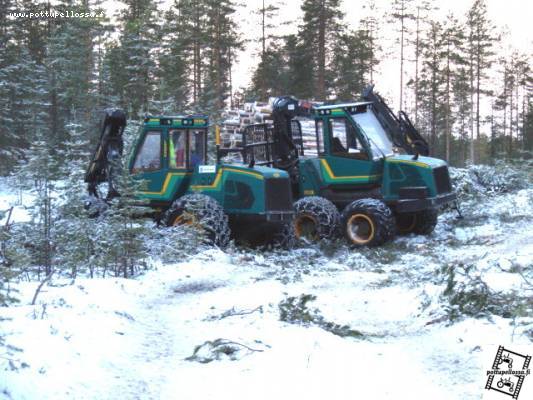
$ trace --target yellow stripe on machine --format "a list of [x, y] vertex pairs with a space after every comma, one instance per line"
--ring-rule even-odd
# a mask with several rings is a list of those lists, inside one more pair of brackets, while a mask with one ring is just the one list
[[142, 191], [140, 192], [146, 195], [161, 195], [165, 194], [168, 188], [171, 178], [175, 176], [183, 176], [191, 174], [189, 173], [181, 172], [179, 173], [167, 173], [165, 180], [163, 184], [162, 190], [158, 192], [154, 192]]
[[419, 162], [418, 161], [404, 160], [388, 159], [387, 162], [398, 163], [404, 163], [414, 165], [425, 168], [432, 168], [431, 166], [425, 163]]
[[374, 175], [370, 175], [348, 176], [336, 176], [331, 169], [326, 159], [321, 159], [321, 163], [330, 179], [337, 180], [361, 179], [370, 179], [377, 178], [381, 176], [381, 174]]
[[212, 184], [208, 185], [191, 185], [191, 189], [193, 190], [208, 189], [216, 189], [221, 179], [223, 171], [222, 167], [217, 173], [215, 179]]
[[238, 169], [225, 167], [218, 170], [217, 174], [213, 183], [209, 185], [191, 185], [191, 190], [212, 189], [216, 189], [220, 182], [224, 171], [229, 171], [240, 174], [251, 176], [257, 179], [262, 180], [265, 178], [262, 175], [256, 172], [246, 171], [240, 170]]

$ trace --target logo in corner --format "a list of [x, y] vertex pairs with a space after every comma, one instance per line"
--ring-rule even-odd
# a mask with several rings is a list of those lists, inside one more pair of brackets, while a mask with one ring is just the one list
[[529, 365], [531, 360], [531, 356], [517, 353], [507, 349], [499, 345], [491, 370], [487, 370], [487, 382], [485, 388], [488, 390], [493, 390], [511, 397], [514, 399], [518, 399], [524, 380], [530, 373]]

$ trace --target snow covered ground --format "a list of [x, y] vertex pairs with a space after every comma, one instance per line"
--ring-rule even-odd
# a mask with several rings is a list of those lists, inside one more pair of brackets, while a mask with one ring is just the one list
[[[207, 249], [187, 260], [171, 265], [154, 262], [155, 268], [136, 279], [98, 279], [56, 280], [42, 289], [35, 306], [29, 306], [38, 283], [18, 283], [20, 304], [0, 309], [1, 331], [7, 345], [20, 349], [0, 356], [0, 398], [13, 399], [350, 399], [461, 399], [506, 398], [483, 388], [498, 344], [533, 356], [533, 187], [472, 198], [465, 204], [465, 220], [456, 220], [454, 212], [441, 215], [436, 231], [429, 237], [405, 236], [381, 248], [353, 251], [341, 242], [306, 246], [290, 252], [263, 252], [232, 248], [227, 251]], [[533, 376], [526, 377], [519, 399], [533, 399]]]

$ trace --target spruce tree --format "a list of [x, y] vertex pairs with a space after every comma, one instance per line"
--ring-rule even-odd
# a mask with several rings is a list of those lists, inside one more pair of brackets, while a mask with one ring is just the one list
[[341, 22], [343, 15], [340, 9], [340, 0], [304, 0], [301, 7], [304, 14], [303, 18], [303, 22], [300, 28], [299, 36], [305, 39], [305, 47], [302, 48], [309, 52], [308, 58], [313, 60], [312, 66], [316, 70], [316, 74], [309, 76], [313, 81], [313, 91], [314, 97], [321, 100], [325, 100], [329, 95], [331, 87], [331, 66], [328, 61], [332, 58], [332, 47], [343, 28]]
[[262, 0], [261, 5], [255, 12], [259, 19], [259, 23], [261, 27], [261, 33], [258, 39], [260, 46], [260, 57], [258, 65], [253, 74], [251, 91], [254, 98], [265, 100], [270, 96], [284, 93], [286, 86], [286, 79], [283, 49], [279, 44], [279, 36], [269, 33], [276, 25], [272, 21], [278, 14], [279, 8], [277, 3], [266, 0]]
[[371, 47], [371, 39], [367, 30], [358, 30], [360, 31], [348, 32], [340, 35], [335, 45], [334, 58], [334, 86], [338, 100], [349, 101], [358, 98], [367, 84], [371, 79], [372, 63], [374, 62], [373, 55], [373, 51]]
[[208, 61], [205, 70], [205, 87], [203, 92], [202, 105], [208, 109], [219, 112], [224, 108], [226, 99], [231, 95], [230, 90], [230, 73], [233, 59], [235, 58], [236, 50], [241, 48], [242, 44], [240, 37], [237, 31], [237, 25], [234, 19], [235, 8], [235, 4], [233, 0], [206, 0], [207, 20], [207, 45], [206, 56]]
[[314, 66], [313, 56], [307, 44], [299, 40], [298, 36], [294, 35], [288, 35], [285, 39], [285, 49], [287, 60], [287, 81], [288, 83], [286, 93], [293, 95], [299, 98], [310, 99], [314, 97], [315, 91], [312, 83], [316, 80], [316, 70]]
[[37, 131], [30, 147], [26, 152], [27, 161], [21, 164], [17, 171], [22, 188], [33, 196], [33, 201], [28, 207], [31, 217], [30, 228], [27, 233], [26, 244], [31, 248], [32, 264], [35, 268], [39, 278], [43, 275], [50, 276], [54, 271], [55, 264], [54, 260], [56, 249], [56, 233], [54, 227], [54, 222], [57, 216], [56, 210], [57, 202], [55, 195], [57, 187], [58, 171], [58, 164], [52, 153], [51, 145], [48, 140], [48, 132], [41, 127]]
[[148, 109], [148, 103], [154, 92], [154, 78], [156, 66], [154, 54], [159, 41], [159, 25], [156, 19], [157, 9], [154, 0], [125, 0], [126, 8], [120, 12], [118, 19], [121, 25], [121, 34], [118, 48], [113, 55], [116, 67], [111, 70], [119, 75], [115, 77], [116, 85], [123, 85], [121, 101], [132, 117], [138, 116]]
[[60, 173], [63, 178], [63, 184], [59, 194], [60, 205], [58, 212], [60, 216], [55, 224], [57, 245], [56, 262], [60, 267], [61, 273], [74, 279], [80, 274], [87, 274], [94, 277], [94, 266], [92, 262], [95, 255], [95, 246], [94, 242], [98, 237], [94, 219], [89, 219], [88, 214], [84, 207], [86, 199], [86, 185], [84, 181], [85, 171], [89, 161], [89, 133], [85, 127], [77, 121], [77, 115], [73, 113], [71, 121], [65, 126], [69, 136], [62, 152], [62, 163], [59, 169]]
[[255, 98], [265, 101], [272, 96], [278, 96], [282, 94], [287, 94], [286, 92], [290, 79], [286, 71], [286, 64], [283, 51], [275, 48], [274, 46], [270, 46], [262, 55], [261, 60], [253, 74], [252, 79], [252, 91]]
[[165, 22], [161, 30], [161, 48], [158, 54], [158, 59], [159, 67], [157, 71], [158, 77], [158, 100], [161, 102], [166, 102], [169, 106], [160, 111], [164, 113], [169, 113], [184, 110], [191, 100], [188, 95], [192, 90], [192, 78], [189, 70], [190, 64], [193, 54], [191, 46], [191, 40], [189, 32], [190, 24], [184, 13], [186, 10], [182, 1], [174, 1], [173, 6], [166, 12], [164, 20]]

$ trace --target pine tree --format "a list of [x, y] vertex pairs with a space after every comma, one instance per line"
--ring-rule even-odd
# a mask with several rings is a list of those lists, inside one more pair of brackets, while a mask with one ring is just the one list
[[272, 40], [278, 39], [278, 36], [272, 34], [268, 32], [277, 26], [272, 22], [273, 18], [278, 15], [279, 8], [278, 3], [266, 0], [262, 0], [260, 8], [255, 12], [260, 18], [261, 31], [261, 35], [259, 39], [261, 46], [261, 61], [265, 55], [268, 46]]
[[455, 17], [450, 13], [446, 19], [444, 28], [442, 33], [443, 37], [443, 56], [444, 68], [443, 70], [445, 82], [445, 95], [444, 99], [445, 105], [445, 124], [444, 128], [445, 142], [445, 149], [444, 153], [446, 161], [449, 161], [451, 156], [451, 146], [453, 126], [455, 122], [454, 114], [453, 85], [456, 73], [456, 67], [466, 66], [466, 61], [462, 53], [465, 37], [463, 28]]
[[472, 116], [470, 154], [471, 161], [475, 163], [474, 139], [479, 140], [480, 138], [481, 113], [480, 104], [482, 95], [490, 94], [490, 92], [483, 89], [483, 84], [487, 78], [486, 74], [492, 63], [494, 54], [493, 51], [493, 46], [496, 39], [492, 34], [495, 29], [488, 18], [486, 5], [484, 0], [475, 0], [472, 6], [467, 13], [467, 30], [469, 61], [469, 67], [471, 86], [471, 102], [473, 108], [471, 112]]
[[526, 111], [524, 114], [523, 132], [524, 142], [524, 150], [528, 152], [533, 153], [533, 98], [530, 93], [526, 100], [527, 102]]
[[409, 33], [408, 25], [410, 20], [415, 19], [412, 8], [414, 0], [394, 0], [392, 4], [391, 21], [392, 22], [399, 24], [398, 32], [400, 36], [398, 41], [400, 52], [400, 79], [399, 86], [400, 84], [399, 99], [399, 109], [403, 109], [404, 105], [403, 101], [404, 79], [405, 49], [406, 43], [406, 37]]
[[363, 5], [363, 8], [368, 8], [368, 16], [360, 20], [360, 30], [365, 33], [367, 40], [367, 46], [369, 54], [369, 82], [374, 84], [374, 75], [379, 63], [379, 55], [382, 49], [380, 43], [380, 28], [378, 20], [376, 16], [378, 12], [378, 9], [374, 0], [370, 0], [367, 5]]
[[286, 87], [286, 79], [283, 49], [279, 44], [279, 37], [268, 32], [277, 26], [271, 20], [278, 15], [279, 8], [277, 3], [262, 0], [260, 8], [255, 11], [259, 18], [259, 22], [261, 26], [261, 33], [258, 39], [261, 46], [259, 63], [253, 74], [251, 91], [252, 97], [265, 100], [270, 96], [282, 94]]
[[425, 128], [428, 133], [430, 149], [432, 154], [438, 154], [440, 149], [437, 148], [438, 140], [438, 133], [442, 130], [444, 123], [445, 107], [441, 99], [445, 98], [445, 75], [443, 72], [445, 68], [442, 62], [445, 51], [445, 43], [443, 39], [443, 29], [441, 24], [435, 21], [431, 21], [427, 36], [423, 43], [422, 52], [423, 58], [421, 74], [419, 85], [422, 115], [425, 121]]
[[452, 155], [456, 157], [454, 165], [463, 165], [469, 157], [468, 149], [470, 141], [469, 139], [471, 111], [470, 86], [470, 77], [468, 67], [467, 65], [459, 65], [456, 70], [453, 76], [452, 87], [454, 102], [456, 107], [455, 114], [456, 127], [455, 132], [457, 132], [460, 140], [460, 145], [457, 152], [452, 151]]
[[416, 15], [414, 15], [415, 25], [416, 26], [415, 31], [414, 47], [415, 59], [414, 92], [415, 96], [414, 105], [414, 122], [416, 126], [418, 123], [418, 93], [419, 71], [421, 51], [421, 36], [424, 30], [423, 22], [429, 20], [428, 15], [430, 11], [434, 10], [429, 2], [424, 0], [416, 4]]

